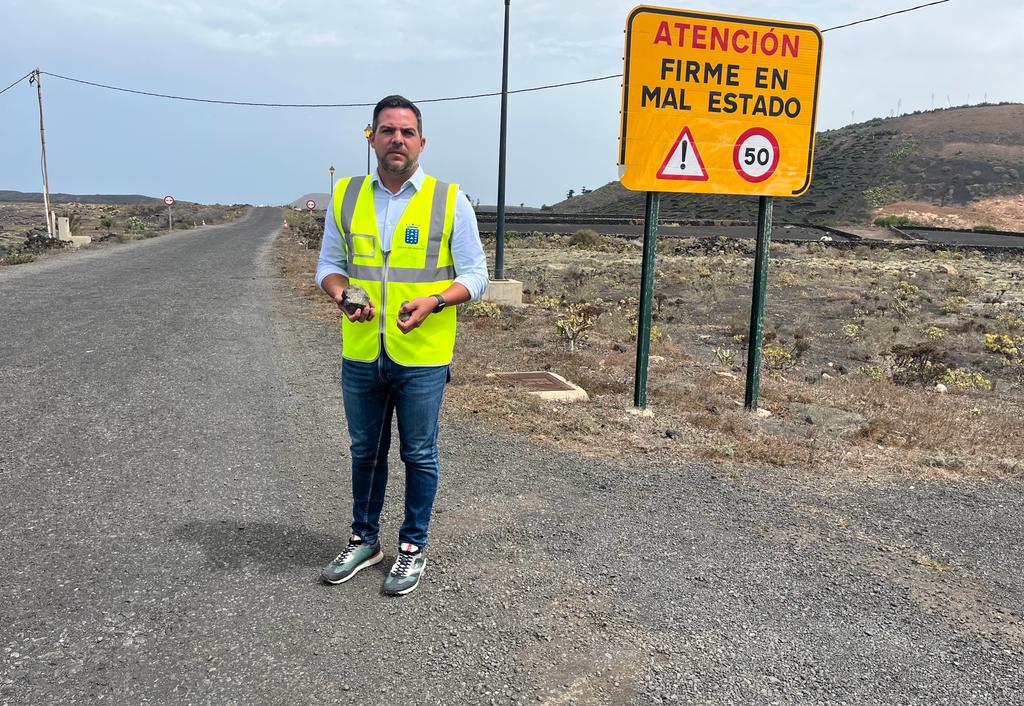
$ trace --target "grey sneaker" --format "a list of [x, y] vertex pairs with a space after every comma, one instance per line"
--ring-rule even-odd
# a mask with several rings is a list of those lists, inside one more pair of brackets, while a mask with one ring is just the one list
[[402, 543], [395, 563], [385, 580], [383, 589], [385, 594], [394, 596], [407, 594], [416, 589], [426, 565], [426, 560], [423, 550], [415, 545]]
[[347, 546], [339, 555], [321, 570], [321, 579], [325, 582], [331, 584], [340, 584], [350, 579], [362, 569], [376, 564], [383, 560], [383, 553], [378, 539], [372, 543], [368, 543], [354, 533], [350, 538]]

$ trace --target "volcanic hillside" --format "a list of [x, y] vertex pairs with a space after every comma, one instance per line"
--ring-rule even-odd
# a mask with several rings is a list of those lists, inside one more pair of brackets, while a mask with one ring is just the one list
[[[777, 222], [828, 224], [845, 224], [869, 221], [877, 209], [894, 202], [915, 201], [944, 206], [964, 206], [992, 196], [1011, 196], [1024, 193], [1024, 104], [1000, 104], [943, 109], [869, 121], [817, 134], [812, 186], [801, 198], [775, 198], [774, 217]], [[748, 197], [663, 193], [660, 208], [662, 218], [756, 220], [757, 197]], [[554, 212], [643, 216], [645, 193], [627, 191], [616, 181], [552, 206]]]

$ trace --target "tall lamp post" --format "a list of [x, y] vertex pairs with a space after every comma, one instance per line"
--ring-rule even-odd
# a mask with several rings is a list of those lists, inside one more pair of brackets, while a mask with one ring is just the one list
[[364, 130], [364, 135], [366, 139], [367, 143], [367, 166], [366, 171], [368, 175], [371, 171], [370, 166], [370, 144], [369, 140], [373, 134], [373, 129], [371, 124], [368, 124]]
[[329, 167], [330, 180], [331, 186], [330, 193], [333, 198], [334, 186], [334, 177], [335, 169], [333, 165]]
[[495, 271], [494, 280], [504, 280], [505, 195], [506, 149], [508, 74], [509, 16], [510, 0], [505, 0], [504, 32], [500, 129], [498, 191], [496, 235]]

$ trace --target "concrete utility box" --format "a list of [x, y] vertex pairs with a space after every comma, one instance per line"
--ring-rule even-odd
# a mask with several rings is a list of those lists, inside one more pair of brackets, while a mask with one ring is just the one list
[[76, 248], [92, 242], [91, 236], [76, 236], [71, 233], [68, 217], [57, 217], [57, 236], [59, 240], [71, 243], [72, 247]]
[[504, 280], [490, 280], [487, 291], [483, 295], [482, 300], [502, 306], [522, 307], [523, 303], [522, 299], [523, 289], [522, 282], [510, 279]]

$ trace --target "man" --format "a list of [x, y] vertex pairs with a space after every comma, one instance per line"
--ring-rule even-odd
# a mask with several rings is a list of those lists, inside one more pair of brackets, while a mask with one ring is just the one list
[[[397, 414], [401, 457], [406, 471], [405, 516], [400, 530], [397, 558], [383, 585], [385, 594], [404, 595], [417, 588], [426, 563], [427, 532], [438, 482], [438, 419], [456, 335], [455, 305], [479, 299], [489, 280], [474, 210], [459, 188], [424, 174], [417, 161], [426, 144], [419, 107], [395, 94], [381, 100], [374, 109], [370, 141], [379, 162], [375, 174], [339, 180], [329, 205], [316, 277], [318, 284], [342, 309], [343, 359], [341, 377], [345, 411], [351, 440], [353, 517], [350, 540], [338, 556], [320, 571], [323, 581], [333, 584], [348, 581], [359, 571], [384, 559], [379, 538], [379, 522], [387, 480], [392, 417]], [[349, 312], [342, 307], [344, 288], [359, 284], [369, 295], [370, 303]]]

